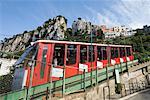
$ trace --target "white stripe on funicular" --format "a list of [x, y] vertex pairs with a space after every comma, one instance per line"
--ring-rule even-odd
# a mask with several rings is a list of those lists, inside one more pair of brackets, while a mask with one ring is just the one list
[[130, 58], [128, 57], [126, 57], [127, 61], [130, 61]]
[[97, 67], [99, 68], [103, 68], [103, 62], [97, 61]]
[[120, 58], [120, 62], [123, 63], [124, 62], [123, 58]]
[[116, 61], [112, 59], [111, 60], [111, 64], [114, 65], [116, 64]]
[[88, 72], [88, 65], [84, 64], [79, 64], [79, 71], [84, 71], [85, 68], [85, 72]]
[[27, 80], [28, 70], [25, 70], [23, 81], [22, 85], [22, 89], [25, 87], [23, 86], [27, 86], [26, 85]]

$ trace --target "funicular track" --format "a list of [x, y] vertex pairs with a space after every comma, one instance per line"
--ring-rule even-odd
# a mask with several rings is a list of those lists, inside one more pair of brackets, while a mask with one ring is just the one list
[[[106, 74], [106, 68], [103, 68], [96, 71], [97, 70], [91, 71], [93, 72], [88, 72], [84, 74], [77, 75], [69, 78], [65, 78], [67, 79], [63, 80], [64, 79], [50, 83], [45, 84], [29, 88], [29, 89], [24, 88], [26, 89], [16, 91], [12, 91], [8, 93], [2, 94], [0, 96], [0, 100], [11, 100], [9, 99], [18, 100], [22, 100], [39, 99], [49, 95], [53, 96], [57, 96], [62, 97], [62, 95], [64, 95], [80, 91], [85, 91], [85, 89], [92, 86], [93, 85], [98, 83], [99, 84], [107, 79]], [[115, 69], [118, 69], [120, 73], [121, 71], [123, 72], [127, 70], [127, 67], [125, 66], [130, 66], [135, 64], [139, 61], [138, 60], [134, 60], [127, 63], [123, 63], [118, 65], [108, 67], [108, 77], [110, 77], [110, 78], [114, 76], [114, 73]]]

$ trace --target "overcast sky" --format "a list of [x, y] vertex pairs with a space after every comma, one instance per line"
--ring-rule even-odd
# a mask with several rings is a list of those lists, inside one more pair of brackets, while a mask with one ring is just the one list
[[58, 15], [62, 15], [66, 17], [68, 20], [68, 27], [70, 27], [73, 21], [80, 17], [86, 20], [86, 21], [90, 21], [94, 24], [101, 25], [106, 25], [110, 27], [112, 26], [125, 25], [129, 27], [135, 28], [139, 28], [143, 26], [144, 25], [150, 25], [150, 0], [0, 0], [0, 39], [2, 39], [5, 37], [7, 37], [24, 32], [25, 30], [29, 31], [35, 29], [39, 26], [41, 26], [45, 21]]

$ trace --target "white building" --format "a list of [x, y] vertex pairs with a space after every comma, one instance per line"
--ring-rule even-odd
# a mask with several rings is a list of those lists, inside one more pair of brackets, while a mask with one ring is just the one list
[[111, 28], [106, 28], [106, 26], [105, 25], [101, 26], [101, 27], [106, 39], [108, 39], [109, 37], [109, 39], [118, 37], [123, 36], [127, 37], [130, 36], [134, 35], [136, 32], [137, 31], [134, 31], [130, 28], [128, 28], [123, 25], [124, 26], [119, 26]]
[[0, 58], [0, 64], [1, 62], [0, 71], [0, 76], [4, 75], [8, 75], [6, 74], [10, 73], [10, 66], [11, 66], [17, 61], [13, 59], [12, 60], [8, 59]]

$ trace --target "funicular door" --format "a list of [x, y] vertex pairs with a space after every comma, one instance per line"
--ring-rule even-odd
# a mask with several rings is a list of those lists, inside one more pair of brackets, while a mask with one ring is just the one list
[[102, 52], [102, 47], [101, 46], [97, 46], [97, 51], [96, 49], [97, 57], [97, 67], [100, 69], [104, 67], [104, 60], [105, 60], [103, 56], [104, 54], [103, 50]]
[[53, 43], [52, 54], [52, 68], [51, 73], [52, 81], [54, 81], [58, 80], [63, 77], [63, 70], [65, 63], [64, 64], [65, 60], [65, 51], [66, 45], [64, 44], [59, 43], [55, 43], [54, 45]]
[[78, 74], [78, 60], [79, 56], [78, 58], [79, 54], [78, 56], [79, 50], [79, 45], [75, 44], [66, 44], [66, 68], [65, 73], [66, 71], [66, 77], [70, 77], [75, 75]]
[[103, 46], [97, 46], [97, 67], [102, 68], [106, 67], [108, 62], [107, 56], [108, 58], [107, 54], [107, 50], [108, 51], [107, 47]]
[[89, 67], [88, 62], [88, 46], [86, 45], [80, 45], [80, 55], [79, 59], [80, 57], [79, 64], [79, 74], [82, 74], [85, 69], [85, 72], [88, 72]]
[[111, 61], [110, 59], [111, 66], [115, 66], [113, 65], [118, 64], [120, 63], [120, 59], [118, 57], [118, 48], [116, 47], [111, 47]]
[[48, 83], [49, 77], [49, 69], [51, 65], [50, 64], [51, 50], [51, 44], [47, 44], [39, 43], [37, 58], [35, 65], [33, 78], [32, 82], [32, 86], [34, 86], [46, 83], [47, 81]]
[[81, 45], [80, 48], [80, 57], [79, 70], [83, 72], [84, 68], [86, 72], [90, 72], [92, 70], [96, 69], [95, 53], [94, 50], [95, 52], [95, 47], [93, 45], [91, 46]]

